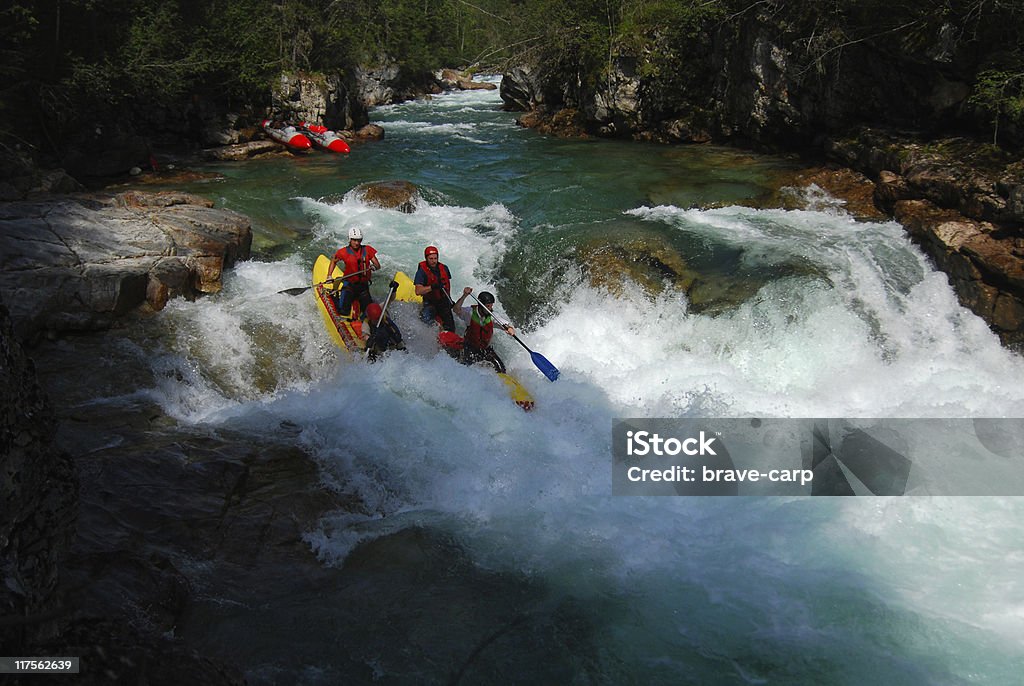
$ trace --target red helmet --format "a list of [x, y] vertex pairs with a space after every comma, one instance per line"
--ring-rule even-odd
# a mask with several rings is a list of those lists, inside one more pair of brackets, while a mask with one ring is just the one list
[[432, 254], [436, 255], [440, 254], [438, 250], [435, 246], [428, 246], [424, 251], [424, 256], [425, 258]]
[[382, 310], [380, 306], [376, 303], [371, 303], [367, 306], [366, 311], [367, 317], [375, 322], [379, 320], [381, 316]]

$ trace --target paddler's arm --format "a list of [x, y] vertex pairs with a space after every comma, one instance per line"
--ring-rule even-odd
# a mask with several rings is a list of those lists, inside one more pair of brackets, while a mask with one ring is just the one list
[[337, 255], [331, 258], [325, 281], [330, 280], [333, 273], [336, 265], [338, 261]]
[[467, 296], [471, 294], [473, 289], [470, 287], [464, 287], [463, 293], [455, 303], [453, 303], [452, 309], [457, 312], [461, 312], [465, 300]]
[[426, 284], [426, 276], [423, 270], [419, 268], [414, 278], [414, 290], [415, 294], [421, 297], [428, 294], [433, 290], [431, 286]]
[[371, 270], [374, 271], [380, 270], [381, 266], [375, 254], [370, 260]]

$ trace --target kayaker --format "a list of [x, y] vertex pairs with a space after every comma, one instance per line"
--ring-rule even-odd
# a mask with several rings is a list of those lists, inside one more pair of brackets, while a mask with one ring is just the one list
[[420, 262], [414, 280], [415, 293], [423, 298], [423, 305], [421, 311], [421, 319], [428, 323], [440, 319], [443, 330], [448, 331], [455, 331], [455, 326], [452, 311], [452, 301], [450, 293], [451, 273], [448, 267], [444, 264], [439, 262], [439, 255], [438, 248], [434, 246], [427, 246], [424, 251], [424, 260]]
[[[467, 324], [462, 351], [459, 360], [465, 364], [473, 364], [480, 361], [486, 361], [492, 364], [498, 373], [505, 373], [505, 366], [500, 358], [490, 345], [494, 327], [492, 310], [495, 299], [493, 295], [487, 291], [481, 292], [477, 300], [483, 305], [473, 305], [469, 307], [463, 307], [463, 302], [472, 292], [472, 288], [466, 287], [453, 308]], [[515, 329], [510, 325], [505, 325], [504, 330], [509, 336], [515, 336]]]
[[350, 317], [352, 304], [356, 299], [360, 304], [360, 310], [364, 313], [372, 300], [369, 290], [372, 272], [381, 268], [376, 256], [377, 252], [372, 246], [362, 245], [363, 233], [359, 225], [348, 229], [349, 244], [337, 250], [330, 263], [326, 278], [330, 279], [337, 263], [341, 262], [344, 275], [353, 274], [344, 278], [343, 285], [337, 300], [338, 313], [344, 317]]
[[383, 353], [388, 350], [405, 350], [402, 334], [395, 323], [386, 314], [378, 327], [378, 321], [381, 320], [382, 310], [381, 306], [376, 303], [370, 303], [366, 309], [367, 321], [369, 325], [370, 333], [365, 343], [368, 354], [368, 361], [373, 362]]

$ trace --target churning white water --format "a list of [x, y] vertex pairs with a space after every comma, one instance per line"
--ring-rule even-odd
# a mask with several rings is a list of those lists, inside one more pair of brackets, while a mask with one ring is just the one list
[[[1024, 417], [1024, 360], [1006, 351], [981, 320], [960, 307], [943, 274], [936, 272], [895, 223], [856, 223], [831, 202], [814, 211], [757, 210], [736, 206], [707, 210], [629, 205], [615, 215], [696, 241], [737, 248], [752, 267], [798, 262], [807, 267], [767, 282], [735, 308], [694, 313], [684, 293], [670, 288], [653, 297], [633, 283], [614, 297], [571, 270], [553, 275], [543, 309], [551, 314], [520, 336], [561, 370], [561, 379], [549, 383], [515, 341], [496, 332], [496, 346], [511, 370], [536, 398], [536, 410], [526, 414], [510, 401], [499, 379], [483, 368], [462, 366], [437, 349], [413, 307], [399, 302], [393, 313], [415, 350], [370, 366], [331, 347], [310, 293], [291, 298], [276, 291], [308, 283], [311, 260], [344, 244], [349, 226], [360, 225], [384, 266], [374, 292], [398, 269], [412, 275], [426, 245], [435, 244], [454, 275], [454, 291], [466, 286], [496, 291], [502, 318], [502, 266], [507, 255], [545, 234], [499, 201], [466, 207], [445, 192], [428, 189], [413, 215], [369, 207], [352, 195], [292, 198], [310, 222], [310, 241], [284, 260], [247, 262], [228, 275], [224, 293], [195, 303], [171, 303], [163, 318], [166, 334], [160, 386], [150, 392], [181, 422], [229, 426], [272, 435], [283, 423], [299, 427], [300, 443], [323, 465], [335, 487], [359, 496], [366, 508], [325, 518], [307, 538], [325, 564], [340, 564], [357, 543], [418, 524], [450, 532], [481, 567], [526, 573], [590, 608], [605, 662], [624, 665], [643, 682], [814, 683], [1014, 683], [1024, 667], [1024, 502], [1016, 498], [652, 498], [611, 496], [611, 425], [614, 418], [703, 416], [830, 417]], [[390, 110], [396, 135], [413, 148], [426, 140], [488, 141], [493, 121], [454, 123], [447, 118], [494, 104], [494, 95], [472, 93], [427, 112], [425, 104]]]

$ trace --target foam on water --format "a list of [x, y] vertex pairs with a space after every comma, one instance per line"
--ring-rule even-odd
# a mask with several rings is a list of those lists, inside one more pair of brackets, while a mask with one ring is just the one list
[[[547, 382], [516, 342], [496, 332], [496, 348], [538, 402], [529, 415], [511, 403], [500, 381], [488, 370], [460, 365], [428, 343], [372, 366], [352, 361], [329, 347], [311, 296], [288, 297], [275, 291], [308, 283], [309, 257], [344, 244], [349, 226], [363, 225], [388, 274], [399, 269], [412, 274], [426, 244], [436, 244], [461, 285], [492, 289], [500, 259], [520, 230], [516, 218], [502, 204], [468, 209], [431, 197], [409, 215], [367, 206], [350, 194], [341, 200], [297, 198], [315, 228], [308, 253], [278, 263], [245, 263], [228, 276], [224, 293], [191, 305], [169, 305], [166, 363], [180, 371], [154, 392], [171, 415], [187, 422], [228, 424], [259, 434], [286, 424], [300, 427], [302, 445], [320, 461], [335, 488], [360, 496], [364, 511], [327, 517], [307, 538], [326, 564], [339, 564], [357, 543], [416, 524], [451, 531], [481, 566], [535, 575], [556, 592], [578, 598], [591, 610], [605, 659], [645, 670], [649, 682], [678, 683], [684, 676], [750, 682], [1008, 683], [1018, 672], [1024, 625], [1021, 534], [1024, 506], [1019, 499], [757, 499], [628, 498], [610, 496], [611, 422], [618, 417], [733, 416], [933, 417], [1024, 416], [1024, 361], [1003, 349], [982, 321], [958, 305], [944, 275], [934, 271], [895, 223], [861, 224], [836, 211], [638, 208], [629, 215], [713, 242], [743, 248], [742, 259], [759, 266], [797, 259], [811, 268], [769, 283], [738, 307], [718, 314], [693, 314], [684, 294], [670, 290], [655, 298], [629, 283], [619, 298], [567, 276], [550, 304], [554, 314], [522, 337], [563, 371], [558, 383]], [[393, 311], [407, 337], [429, 342], [433, 334], [417, 322], [415, 308], [401, 303]]]
[[495, 204], [479, 209], [443, 204], [433, 204], [421, 199], [414, 213], [406, 214], [370, 206], [359, 200], [355, 192], [350, 192], [339, 202], [321, 200], [301, 199], [306, 210], [316, 221], [314, 232], [321, 251], [329, 255], [339, 246], [347, 244], [348, 229], [353, 226], [364, 227], [365, 243], [377, 248], [384, 275], [404, 270], [411, 279], [427, 245], [438, 246], [441, 261], [450, 267], [456, 283], [453, 288], [470, 285], [479, 290], [493, 287], [493, 272], [508, 240], [513, 237], [517, 226], [516, 220], [504, 206]]

